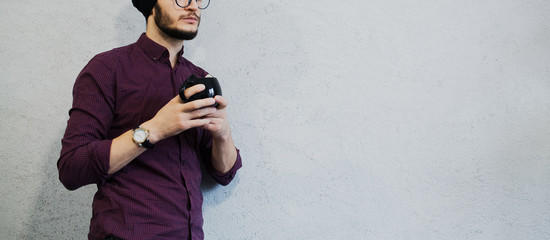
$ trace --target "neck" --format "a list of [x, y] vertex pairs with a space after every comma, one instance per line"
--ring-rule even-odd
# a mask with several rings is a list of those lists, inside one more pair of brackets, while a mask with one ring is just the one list
[[158, 28], [155, 24], [153, 19], [149, 19], [146, 30], [146, 36], [157, 43], [165, 47], [169, 51], [170, 57], [171, 66], [174, 67], [179, 57], [178, 54], [181, 50], [183, 46], [183, 40], [173, 38], [167, 35]]

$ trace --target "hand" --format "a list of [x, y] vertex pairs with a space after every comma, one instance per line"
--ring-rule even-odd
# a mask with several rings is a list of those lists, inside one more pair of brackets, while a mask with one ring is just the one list
[[[201, 99], [186, 103], [183, 103], [179, 95], [176, 95], [173, 99], [160, 109], [152, 119], [142, 124], [142, 126], [150, 131], [149, 141], [153, 144], [161, 140], [178, 134], [188, 129], [196, 127], [201, 127], [209, 125], [214, 118], [206, 117], [208, 115], [216, 113], [218, 110], [212, 107], [207, 107], [213, 105], [217, 101], [213, 98]], [[204, 84], [198, 84], [185, 90], [186, 97], [191, 96], [205, 89]]]
[[221, 140], [225, 140], [231, 137], [230, 129], [230, 125], [227, 117], [227, 113], [226, 109], [228, 105], [227, 100], [223, 97], [218, 95], [214, 97], [215, 101], [219, 104], [217, 108], [215, 108], [215, 112], [207, 114], [204, 118], [209, 120], [208, 124], [201, 126], [207, 130], [211, 133], [213, 137]]

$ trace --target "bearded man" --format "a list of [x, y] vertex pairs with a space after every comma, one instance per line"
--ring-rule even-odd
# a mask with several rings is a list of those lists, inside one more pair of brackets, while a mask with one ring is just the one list
[[[178, 95], [178, 88], [192, 75], [199, 77], [209, 77], [208, 73], [183, 57], [183, 47], [184, 41], [193, 39], [197, 34], [202, 12], [208, 5], [210, 0], [132, 0], [133, 5], [145, 16], [147, 23], [146, 31], [135, 43], [96, 55], [84, 68], [76, 79], [73, 91], [73, 105], [69, 112], [70, 116], [62, 142], [61, 154], [57, 164], [60, 180], [67, 189], [73, 190], [88, 184], [97, 184], [97, 191], [93, 200], [88, 239], [203, 239], [202, 194], [200, 190], [202, 161], [207, 172], [218, 182], [223, 185], [229, 184], [242, 164], [239, 151], [234, 145], [226, 109], [229, 103], [222, 95], [184, 103]], [[205, 85], [199, 84], [185, 90], [184, 95], [189, 97], [205, 89]]]

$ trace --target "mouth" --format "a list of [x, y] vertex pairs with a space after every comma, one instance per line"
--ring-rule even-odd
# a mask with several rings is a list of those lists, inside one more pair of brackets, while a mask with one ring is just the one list
[[190, 22], [194, 23], [199, 21], [199, 18], [198, 17], [194, 15], [189, 15], [191, 16], [183, 16], [179, 19], [186, 21], [186, 22]]

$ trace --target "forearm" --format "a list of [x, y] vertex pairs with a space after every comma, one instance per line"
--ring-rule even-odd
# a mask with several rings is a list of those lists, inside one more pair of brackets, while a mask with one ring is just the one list
[[234, 165], [236, 161], [237, 157], [237, 151], [234, 145], [233, 140], [230, 133], [227, 137], [223, 138], [213, 138], [212, 143], [212, 165], [216, 171], [222, 174], [227, 173]]
[[146, 148], [138, 146], [132, 139], [132, 130], [129, 130], [112, 141], [111, 149], [110, 154], [109, 167], [108, 174], [112, 174], [118, 171], [129, 163], [138, 156], [144, 152], [145, 152]]
[[[110, 155], [109, 168], [108, 174], [112, 174], [118, 171], [124, 167], [128, 164], [134, 159], [147, 150], [145, 147], [138, 146], [132, 139], [133, 135], [132, 130], [129, 130], [113, 140], [111, 147]], [[149, 135], [149, 140], [153, 145], [160, 140], [155, 127], [151, 120], [140, 125], [144, 128], [150, 130]]]

